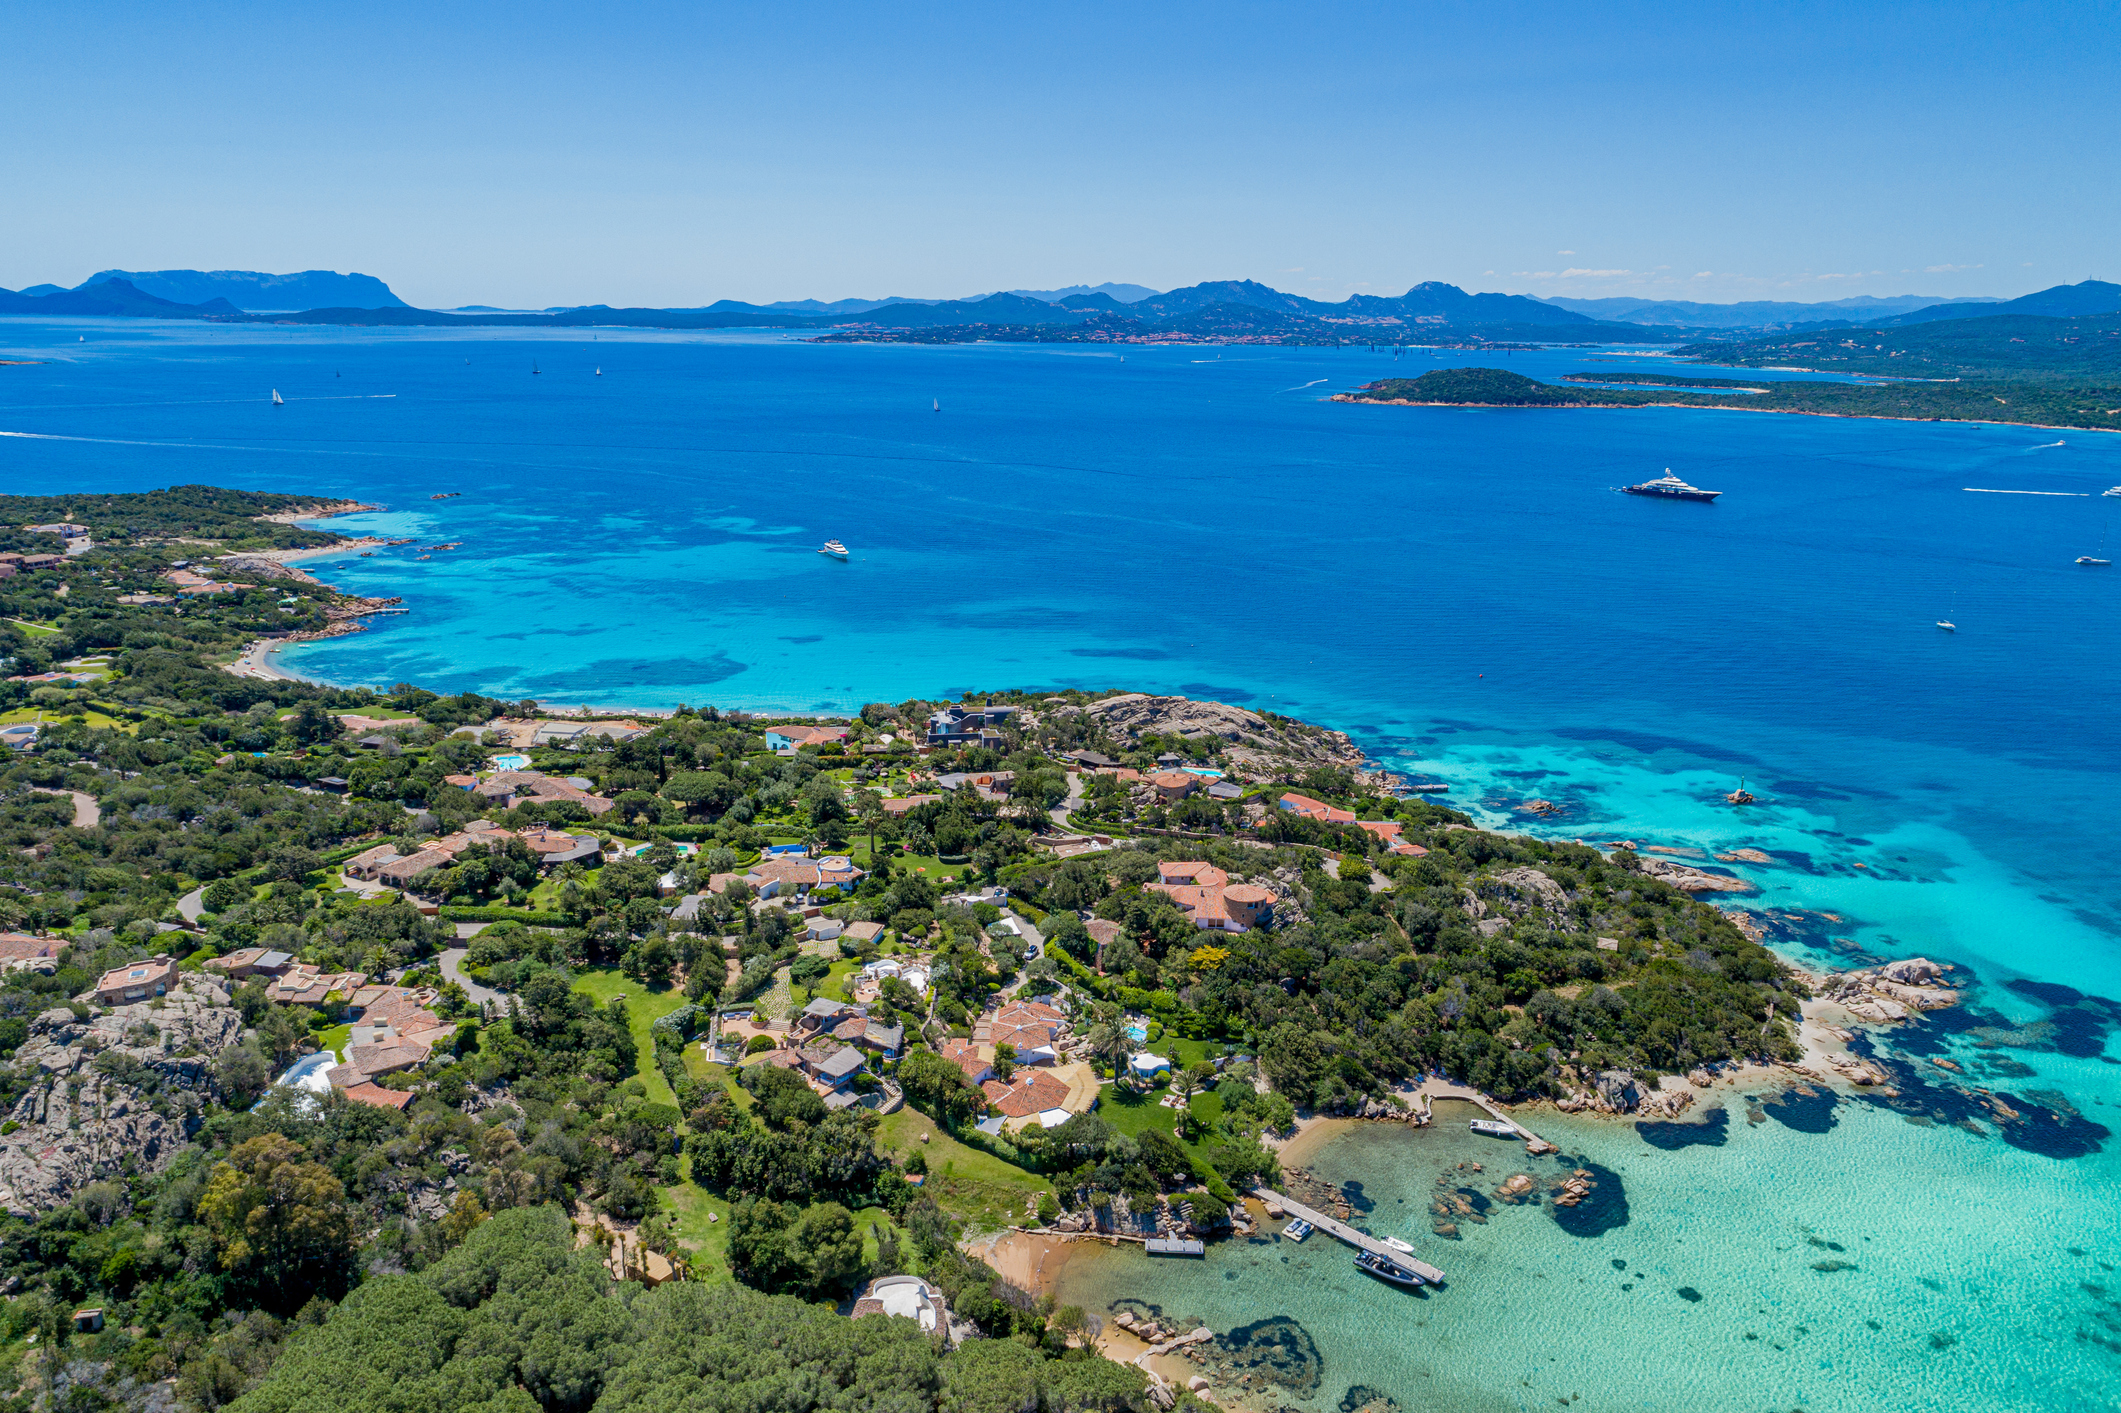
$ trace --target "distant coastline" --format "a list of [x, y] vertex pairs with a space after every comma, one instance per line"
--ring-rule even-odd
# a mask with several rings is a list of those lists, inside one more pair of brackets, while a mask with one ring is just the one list
[[1988, 419], [1925, 417], [1879, 413], [1836, 412], [1816, 409], [1768, 407], [1739, 402], [1669, 401], [1629, 406], [1581, 401], [1535, 404], [1427, 399], [1368, 398], [1347, 394], [1335, 394], [1325, 400], [1381, 406], [1478, 408], [1505, 410], [1583, 410], [1626, 411], [1664, 408], [1805, 416], [1859, 420], [1879, 420], [1966, 425], [2007, 425], [2039, 430], [2121, 433], [2121, 426], [2107, 427], [2011, 421], [1995, 418]]
[[1584, 387], [1582, 382], [1626, 382], [1624, 376], [1566, 374], [1570, 386], [1558, 386], [1494, 367], [1434, 369], [1414, 378], [1386, 378], [1329, 398], [1333, 402], [1410, 406], [1576, 409], [1628, 409], [1671, 407], [1899, 421], [2024, 426], [2046, 430], [2121, 431], [2121, 407], [2085, 406], [2121, 400], [2121, 389], [2085, 388], [2065, 383], [1909, 380], [1885, 383], [1763, 382], [1730, 377], [1700, 380], [1647, 374], [1640, 381], [1654, 386], [1619, 389]]

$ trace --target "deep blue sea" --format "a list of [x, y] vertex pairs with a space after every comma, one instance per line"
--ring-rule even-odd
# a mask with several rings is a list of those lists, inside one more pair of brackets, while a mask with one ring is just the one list
[[[2033, 1072], [1996, 1081], [2121, 1129], [2121, 1070], [2104, 1011], [2055, 988], [2121, 998], [2121, 580], [2074, 563], [2121, 532], [2121, 438], [2088, 433], [1695, 410], [1558, 411], [1367, 407], [1327, 402], [1332, 391], [1461, 361], [1540, 375], [1672, 368], [1672, 359], [1580, 350], [1471, 357], [1292, 349], [823, 346], [776, 334], [343, 330], [0, 320], [0, 356], [51, 360], [0, 370], [0, 480], [9, 490], [136, 489], [195, 482], [357, 497], [389, 508], [331, 524], [463, 547], [309, 562], [321, 578], [410, 606], [364, 635], [288, 650], [280, 665], [334, 683], [421, 684], [595, 705], [707, 704], [817, 711], [999, 686], [1119, 686], [1218, 698], [1346, 728], [1381, 760], [1452, 784], [1450, 802], [1498, 825], [1551, 835], [1769, 852], [1753, 902], [1791, 914], [1777, 941], [1801, 961], [1922, 953], [1971, 968], [1984, 1028], [1925, 1039], [1978, 1075], [1999, 1054]], [[1602, 1333], [1553, 1316], [1557, 1344], [1740, 1339], [1738, 1284], [1766, 1272], [1796, 1210], [1856, 1209], [1900, 1255], [1830, 1277], [1795, 1265], [1814, 1344], [1834, 1329], [1829, 1366], [1783, 1388], [1748, 1364], [1714, 1362], [1668, 1386], [1581, 1349], [1584, 1408], [2121, 1407], [2120, 1135], [2075, 1158], [1850, 1105], [1828, 1133], [1735, 1123], [1727, 1145], [1666, 1152], [1608, 1125], [1583, 1141], [1638, 1187], [1639, 1236], [1662, 1203], [1702, 1203], [1685, 1240], [1710, 1253], [1724, 1295]], [[1474, 1359], [1449, 1403], [1379, 1384], [1409, 1407], [1554, 1406]], [[1936, 1299], [1923, 1279], [1952, 1280], [1951, 1328], [1873, 1332], [1856, 1312]], [[1608, 1264], [1603, 1244], [1519, 1212], [1553, 1271]], [[1724, 494], [1715, 505], [1654, 502], [1614, 490], [1666, 470]], [[1313, 1301], [1326, 1361], [1353, 1360], [1363, 1322]], [[1445, 1295], [1478, 1341], [1486, 1285], [1469, 1279]], [[1772, 1162], [1777, 1203], [1747, 1201], [1760, 1162]], [[1720, 798], [1742, 779], [1761, 803], [1736, 811]], [[1564, 807], [1547, 820], [1515, 808], [1534, 796]], [[814, 552], [830, 536], [852, 547], [848, 564]], [[1925, 1251], [1947, 1275], [1908, 1276]], [[1321, 1410], [1347, 1388], [1328, 1369]]]

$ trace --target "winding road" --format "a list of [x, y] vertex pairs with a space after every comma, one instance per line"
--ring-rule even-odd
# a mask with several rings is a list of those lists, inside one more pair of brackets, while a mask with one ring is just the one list
[[100, 807], [95, 797], [83, 792], [54, 788], [33, 786], [32, 788], [42, 793], [70, 796], [73, 803], [72, 827], [91, 829], [99, 826], [101, 818]]

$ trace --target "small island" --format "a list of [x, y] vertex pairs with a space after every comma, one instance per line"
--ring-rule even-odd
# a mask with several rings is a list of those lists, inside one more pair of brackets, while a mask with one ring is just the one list
[[1664, 407], [1905, 420], [2019, 424], [2070, 429], [2121, 430], [2121, 388], [2058, 382], [1999, 381], [1855, 383], [1698, 378], [1617, 369], [1612, 372], [1579, 371], [1564, 375], [1565, 388], [1494, 367], [1437, 369], [1412, 379], [1384, 379], [1332, 397], [1335, 402], [1422, 406], [1622, 409]]

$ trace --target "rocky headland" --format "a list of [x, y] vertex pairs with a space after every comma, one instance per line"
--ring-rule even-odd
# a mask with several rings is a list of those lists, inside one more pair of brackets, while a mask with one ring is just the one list
[[1056, 716], [1079, 711], [1099, 722], [1113, 738], [1134, 741], [1145, 735], [1175, 735], [1192, 738], [1215, 737], [1229, 744], [1226, 754], [1236, 778], [1277, 779], [1292, 763], [1360, 768], [1365, 755], [1346, 734], [1285, 717], [1273, 716], [1218, 702], [1193, 700], [1185, 697], [1128, 693], [1099, 700], [1081, 708], [1065, 707], [1050, 714]]
[[217, 1056], [241, 1037], [244, 1025], [225, 992], [202, 976], [186, 976], [163, 998], [77, 1016], [74, 1008], [58, 1005], [35, 1016], [13, 1062], [16, 1078], [27, 1086], [0, 1127], [0, 1205], [17, 1214], [63, 1205], [82, 1185], [127, 1169], [155, 1171], [167, 1166], [187, 1141], [213, 1088]]

